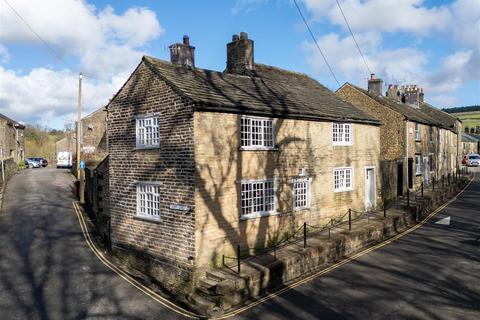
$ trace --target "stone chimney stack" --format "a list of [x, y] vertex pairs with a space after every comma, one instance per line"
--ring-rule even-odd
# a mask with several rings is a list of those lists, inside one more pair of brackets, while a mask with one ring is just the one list
[[389, 84], [388, 87], [388, 89], [386, 93], [386, 96], [391, 99], [397, 101], [401, 101], [401, 93], [399, 90], [398, 85]]
[[248, 34], [245, 32], [241, 32], [239, 37], [238, 35], [232, 35], [232, 41], [227, 44], [227, 64], [225, 72], [230, 73], [243, 75], [247, 75], [254, 70], [254, 42], [248, 38]]
[[416, 85], [408, 85], [403, 88], [403, 92], [404, 100], [401, 101], [403, 102], [412, 106], [412, 107], [419, 108], [420, 88]]
[[382, 89], [383, 81], [380, 79], [378, 79], [376, 78], [374, 73], [372, 73], [370, 78], [368, 81], [368, 92], [369, 92], [377, 96], [382, 96]]
[[186, 34], [183, 38], [183, 43], [176, 43], [169, 46], [170, 50], [171, 63], [186, 66], [195, 67], [194, 53], [195, 47], [191, 46], [190, 47], [189, 38]]
[[424, 95], [423, 88], [420, 88], [419, 97], [419, 102], [422, 103], [424, 102]]

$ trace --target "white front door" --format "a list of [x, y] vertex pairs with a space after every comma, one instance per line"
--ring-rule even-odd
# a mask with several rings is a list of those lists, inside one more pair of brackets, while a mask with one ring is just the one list
[[365, 170], [365, 207], [366, 211], [370, 211], [375, 209], [376, 203], [376, 189], [375, 168], [373, 167], [366, 167]]
[[424, 184], [426, 187], [429, 183], [429, 162], [428, 157], [424, 157], [423, 159], [424, 165]]

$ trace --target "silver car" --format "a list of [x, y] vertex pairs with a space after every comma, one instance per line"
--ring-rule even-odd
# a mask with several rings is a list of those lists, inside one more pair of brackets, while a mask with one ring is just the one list
[[475, 166], [475, 167], [480, 165], [480, 155], [476, 154], [470, 154], [469, 156], [468, 154], [467, 165], [467, 166], [471, 167]]

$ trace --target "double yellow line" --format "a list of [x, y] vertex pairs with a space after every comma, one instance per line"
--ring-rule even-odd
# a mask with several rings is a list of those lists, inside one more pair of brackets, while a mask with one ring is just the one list
[[194, 319], [199, 319], [203, 317], [187, 310], [186, 310], [161, 296], [129, 275], [125, 272], [110, 262], [104, 255], [101, 250], [98, 249], [95, 244], [92, 240], [88, 231], [86, 223], [82, 214], [81, 210], [76, 202], [72, 202], [83, 234], [87, 244], [92, 251], [103, 264], [116, 273], [122, 278], [129, 283], [146, 295], [171, 310], [187, 318]]
[[[457, 199], [459, 195], [463, 193], [470, 185], [474, 179], [471, 179], [467, 185], [453, 198], [448, 201], [424, 218], [421, 222], [378, 244], [363, 250], [313, 274], [264, 297], [247, 305], [218, 317], [215, 319], [226, 319], [237, 315], [260, 304], [279, 296], [318, 277], [323, 275], [348, 263], [362, 256], [389, 244], [410, 233], [421, 227], [433, 217]], [[83, 233], [86, 241], [88, 245], [101, 262], [129, 283], [148, 296], [169, 309], [188, 318], [197, 319], [204, 317], [186, 310], [161, 296], [136, 280], [119, 268], [111, 263], [97, 247], [91, 239], [84, 218], [78, 205], [75, 201], [73, 204]]]

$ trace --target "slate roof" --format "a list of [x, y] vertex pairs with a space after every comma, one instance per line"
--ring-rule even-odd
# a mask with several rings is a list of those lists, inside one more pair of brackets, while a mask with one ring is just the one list
[[159, 77], [165, 81], [179, 93], [195, 103], [195, 110], [233, 113], [327, 121], [343, 121], [365, 123], [379, 125], [379, 121], [348, 103], [335, 96], [335, 94], [319, 83], [306, 75], [285, 70], [261, 64], [255, 64], [255, 70], [251, 76], [239, 75], [177, 65], [144, 55], [143, 60]]
[[10, 118], [0, 113], [0, 118], [2, 118], [8, 122], [9, 124], [13, 125], [17, 125], [19, 128], [24, 129], [25, 129], [25, 126]]
[[470, 134], [462, 133], [462, 142], [473, 142], [478, 143], [479, 141], [479, 139], [478, 138], [471, 135]]
[[452, 128], [446, 126], [439, 121], [428, 114], [419, 109], [414, 108], [407, 104], [405, 104], [383, 96], [379, 96], [371, 93], [369, 91], [347, 82], [343, 86], [348, 85], [360, 91], [366, 95], [387, 107], [401, 114], [408, 120], [414, 121], [422, 124], [431, 125], [451, 130]]
[[425, 102], [421, 102], [423, 103], [420, 103], [420, 109], [434, 119], [439, 122], [444, 126], [456, 132], [457, 132], [455, 125], [457, 120], [460, 121], [459, 119], [441, 110], [436, 108]]

